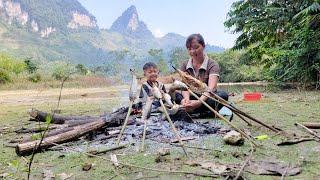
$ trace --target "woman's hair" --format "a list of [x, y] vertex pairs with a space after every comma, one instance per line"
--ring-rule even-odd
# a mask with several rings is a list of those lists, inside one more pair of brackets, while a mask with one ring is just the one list
[[153, 68], [158, 69], [157, 65], [155, 63], [151, 62], [146, 62], [148, 63], [144, 64], [143, 69], [143, 71], [148, 70], [146, 69]]
[[186, 41], [186, 47], [189, 49], [191, 45], [192, 40], [194, 40], [194, 39], [200, 44], [204, 47], [205, 47], [205, 45], [204, 38], [199, 34], [193, 34], [189, 36], [188, 37]]

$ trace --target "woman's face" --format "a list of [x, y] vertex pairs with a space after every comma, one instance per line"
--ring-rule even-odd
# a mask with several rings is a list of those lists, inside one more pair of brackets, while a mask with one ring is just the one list
[[203, 55], [204, 47], [199, 43], [198, 42], [196, 39], [193, 39], [191, 43], [189, 48], [188, 49], [189, 54], [192, 58], [196, 58]]

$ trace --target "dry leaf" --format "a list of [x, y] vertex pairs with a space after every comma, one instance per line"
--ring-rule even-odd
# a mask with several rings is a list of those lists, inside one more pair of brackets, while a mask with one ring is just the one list
[[225, 172], [226, 172], [227, 168], [227, 166], [221, 164], [209, 162], [203, 162], [205, 163], [200, 163], [201, 167], [208, 170], [212, 171], [212, 172], [217, 174], [221, 174]]

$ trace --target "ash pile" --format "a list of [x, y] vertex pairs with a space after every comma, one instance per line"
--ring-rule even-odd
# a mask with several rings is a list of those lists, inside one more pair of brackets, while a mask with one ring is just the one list
[[[192, 139], [202, 136], [206, 136], [206, 135], [219, 133], [221, 128], [219, 122], [210, 120], [211, 121], [198, 122], [200, 121], [190, 121], [186, 122], [184, 118], [175, 117], [171, 120], [173, 120], [175, 126], [179, 132], [180, 136], [185, 140]], [[168, 121], [167, 121], [161, 117], [161, 114], [152, 114], [148, 120], [147, 123], [146, 135], [146, 139], [150, 139], [159, 142], [175, 143], [177, 140], [175, 135]], [[122, 137], [121, 141], [132, 143], [133, 142], [141, 141], [143, 134], [144, 128], [144, 124], [139, 117], [130, 120], [126, 128]], [[117, 139], [116, 133], [117, 135], [120, 131], [119, 128], [111, 128], [110, 130], [106, 129], [105, 133], [98, 135], [97, 139], [101, 139], [101, 143], [114, 143]]]

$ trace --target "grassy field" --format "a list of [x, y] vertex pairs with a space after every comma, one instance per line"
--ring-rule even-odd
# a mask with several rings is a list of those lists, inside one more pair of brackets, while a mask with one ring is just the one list
[[[33, 107], [45, 111], [49, 111], [57, 106], [58, 89], [43, 89], [39, 90], [24, 90], [0, 91], [0, 175], [8, 179], [26, 179], [27, 164], [30, 156], [20, 157], [15, 154], [14, 148], [7, 147], [9, 140], [21, 137], [13, 131], [22, 127], [37, 125], [29, 123], [27, 111]], [[54, 151], [47, 151], [36, 155], [33, 165], [32, 174], [32, 179], [42, 179], [44, 170], [49, 170], [59, 179], [63, 179], [63, 175], [68, 175], [73, 179], [108, 179], [112, 178], [143, 179], [151, 178], [166, 179], [186, 179], [201, 178], [191, 175], [159, 173], [135, 168], [122, 167], [115, 170], [110, 162], [97, 157], [89, 157], [81, 153], [61, 148]], [[239, 93], [231, 99], [237, 106], [269, 124], [277, 126], [287, 131], [303, 135], [307, 135], [295, 127], [293, 123], [307, 121], [320, 122], [320, 91], [297, 91], [293, 90], [273, 92], [266, 90], [262, 101], [251, 103], [242, 101], [242, 89], [233, 89], [228, 90]], [[264, 146], [257, 149], [253, 156], [254, 160], [276, 160], [292, 166], [297, 165], [302, 166], [302, 173], [296, 176], [286, 178], [291, 179], [318, 179], [320, 164], [320, 144], [312, 141], [289, 146], [278, 147], [276, 143], [281, 141], [281, 137], [262, 127], [258, 126], [248, 127], [236, 117], [234, 123], [249, 132], [254, 136], [268, 134], [270, 139], [257, 142]], [[86, 115], [98, 115], [111, 110], [127, 103], [127, 86], [100, 88], [64, 89], [60, 108], [63, 114]], [[191, 167], [185, 164], [187, 159], [179, 148], [147, 141], [147, 149], [146, 153], [140, 153], [135, 150], [138, 146], [112, 152], [117, 154], [119, 161], [136, 165], [161, 169], [208, 173], [208, 171], [197, 167]], [[247, 142], [242, 146], [233, 146], [225, 145], [220, 135], [212, 135], [198, 141], [192, 141], [187, 144], [221, 150], [221, 152], [212, 150], [208, 151], [188, 149], [190, 158], [199, 161], [206, 161], [226, 163], [242, 163], [249, 152], [250, 147]], [[171, 147], [171, 154], [162, 162], [156, 162], [157, 153], [154, 149], [158, 147]], [[70, 144], [73, 149], [79, 146], [91, 149], [90, 142], [81, 140]], [[259, 176], [247, 173], [243, 174], [250, 179], [280, 179], [280, 177], [270, 176]], [[88, 171], [83, 171], [82, 166], [87, 163], [93, 164], [93, 168]], [[106, 154], [101, 156], [108, 159], [110, 154]]]

